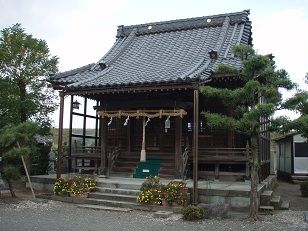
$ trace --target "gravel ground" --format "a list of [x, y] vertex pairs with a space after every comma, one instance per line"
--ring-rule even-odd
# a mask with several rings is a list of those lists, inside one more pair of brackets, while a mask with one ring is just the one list
[[277, 187], [275, 190], [274, 194], [279, 195], [281, 196], [282, 200], [286, 200], [290, 202], [290, 209], [300, 211], [308, 211], [308, 197], [302, 197], [301, 194], [300, 189], [300, 185], [298, 184], [294, 184], [287, 182], [282, 181], [278, 181]]
[[199, 222], [191, 222], [183, 221], [180, 215], [175, 215], [167, 219], [161, 219], [153, 218], [153, 214], [148, 212], [133, 211], [128, 213], [97, 211], [78, 208], [74, 205], [70, 204], [52, 201], [42, 202], [36, 202], [28, 200], [15, 201], [9, 200], [0, 200], [0, 230], [10, 230], [14, 231], [23, 230], [70, 230], [74, 231], [81, 230], [102, 230], [106, 231], [113, 230], [131, 230], [135, 231], [156, 230], [162, 231], [167, 230], [188, 230], [192, 231], [203, 230], [241, 230], [245, 231], [254, 230], [280, 230], [308, 230], [308, 223], [303, 222], [303, 212], [299, 211], [283, 211], [273, 215], [262, 216], [260, 221], [256, 222], [251, 222], [245, 219], [233, 218], [221, 220], [212, 219]]

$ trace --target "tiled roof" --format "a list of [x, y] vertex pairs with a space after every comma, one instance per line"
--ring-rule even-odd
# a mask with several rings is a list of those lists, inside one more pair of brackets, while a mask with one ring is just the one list
[[[237, 68], [241, 68], [241, 62], [238, 58], [233, 56], [230, 48], [236, 44], [251, 44], [251, 23], [248, 17], [250, 11], [246, 10], [241, 12], [202, 17], [187, 19], [127, 26], [119, 26], [117, 33], [117, 40], [110, 50], [95, 64], [91, 64], [71, 71], [57, 74], [51, 77], [51, 82], [56, 85], [63, 85], [69, 89], [95, 88], [108, 86], [111, 87], [127, 85], [137, 85], [169, 82], [179, 82], [204, 81], [209, 78], [216, 66], [221, 63], [232, 65]], [[214, 58], [210, 58], [210, 52], [218, 55]]]

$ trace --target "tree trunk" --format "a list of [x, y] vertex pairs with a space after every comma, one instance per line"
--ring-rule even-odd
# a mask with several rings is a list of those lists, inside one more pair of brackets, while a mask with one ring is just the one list
[[12, 197], [15, 198], [16, 198], [16, 194], [15, 194], [11, 180], [7, 180], [8, 186]]
[[254, 220], [258, 220], [258, 212], [259, 206], [258, 201], [257, 188], [259, 181], [258, 171], [259, 165], [258, 154], [257, 143], [257, 139], [256, 137], [252, 137], [251, 140], [251, 154], [252, 156], [251, 161], [252, 159], [251, 168], [251, 183], [250, 202], [250, 209], [249, 218], [253, 219]]
[[27, 120], [27, 114], [24, 107], [25, 107], [24, 104], [26, 97], [26, 86], [25, 82], [21, 79], [20, 79], [18, 84], [19, 88], [19, 94], [20, 102], [21, 104], [19, 108], [19, 112], [20, 122], [26, 122]]

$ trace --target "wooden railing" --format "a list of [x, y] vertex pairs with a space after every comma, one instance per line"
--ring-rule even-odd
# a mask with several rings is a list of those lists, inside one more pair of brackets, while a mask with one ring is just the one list
[[190, 149], [189, 144], [185, 149], [182, 155], [182, 161], [181, 172], [181, 176], [182, 180], [186, 180], [188, 169], [188, 162]]
[[213, 174], [217, 177], [222, 174], [236, 174], [240, 175], [243, 173], [231, 173], [225, 172], [223, 173], [219, 172], [219, 165], [222, 164], [244, 164], [245, 166], [245, 173], [242, 174], [248, 177], [250, 173], [249, 168], [249, 162], [251, 151], [251, 150], [247, 144], [246, 148], [199, 148], [199, 164], [213, 164], [215, 165], [215, 169]]
[[220, 161], [235, 162], [239, 162], [248, 161], [250, 154], [251, 149], [243, 148], [199, 148], [199, 161]]
[[[71, 153], [72, 162], [73, 166], [72, 166], [74, 171], [79, 170], [90, 170], [97, 171], [99, 166], [98, 167], [98, 163], [100, 159], [100, 147], [96, 146], [85, 146], [78, 148]], [[91, 166], [91, 161], [95, 162], [94, 163], [94, 166]]]

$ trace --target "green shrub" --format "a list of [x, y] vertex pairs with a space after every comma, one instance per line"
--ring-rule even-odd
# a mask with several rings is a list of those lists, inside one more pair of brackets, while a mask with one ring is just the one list
[[300, 189], [303, 197], [308, 197], [308, 181], [306, 181], [300, 184]]
[[194, 205], [190, 205], [183, 209], [183, 219], [186, 220], [192, 221], [195, 220], [199, 220], [204, 218], [204, 212], [203, 208]]

